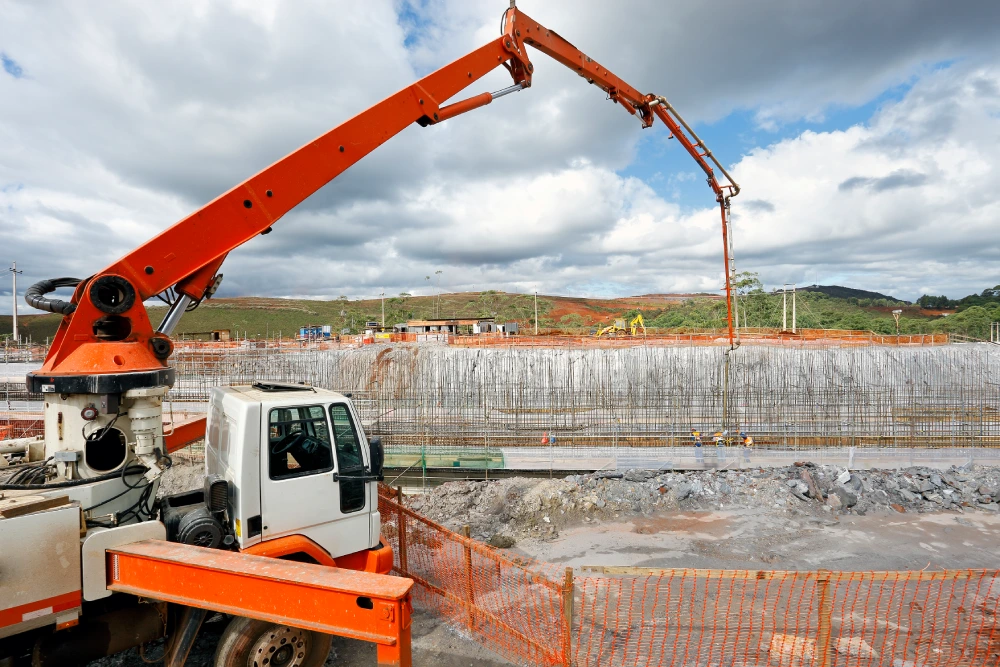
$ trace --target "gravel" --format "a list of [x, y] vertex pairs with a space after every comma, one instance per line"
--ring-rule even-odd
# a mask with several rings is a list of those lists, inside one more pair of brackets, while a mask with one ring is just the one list
[[892, 470], [849, 471], [837, 466], [821, 466], [805, 462], [782, 468], [688, 472], [635, 470], [576, 475], [555, 479], [512, 478], [493, 481], [450, 482], [442, 485], [425, 494], [406, 498], [411, 508], [455, 530], [469, 524], [473, 536], [500, 548], [509, 548], [525, 538], [557, 538], [560, 529], [589, 523], [677, 510], [729, 510], [765, 507], [777, 512], [853, 515], [873, 513], [1000, 512], [1000, 468], [981, 466], [952, 467], [946, 471], [921, 467]]

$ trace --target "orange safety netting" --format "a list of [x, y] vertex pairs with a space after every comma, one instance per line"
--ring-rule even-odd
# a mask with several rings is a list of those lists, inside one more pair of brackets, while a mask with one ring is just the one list
[[394, 549], [394, 573], [414, 579], [413, 597], [415, 605], [432, 611], [492, 650], [517, 664], [548, 665], [568, 664], [566, 658], [569, 645], [568, 619], [565, 615], [566, 583], [557, 579], [558, 568], [528, 560], [519, 560], [443, 527], [402, 506], [390, 497], [391, 490], [381, 486], [379, 502], [383, 538]]
[[[465, 335], [447, 334], [447, 341], [451, 346], [486, 348], [490, 347], [593, 348], [617, 348], [641, 346], [653, 347], [679, 345], [690, 346], [729, 345], [728, 332], [720, 329], [653, 330], [645, 334], [615, 336], [606, 336], [562, 334], [526, 335], [488, 334]], [[801, 329], [795, 333], [773, 329], [744, 328], [740, 329], [739, 338], [743, 345], [769, 345], [801, 347], [901, 346], [924, 346], [945, 345], [952, 341], [948, 333], [885, 335], [867, 331], [812, 329]]]
[[579, 623], [574, 629], [574, 665], [728, 665], [732, 667], [846, 667], [865, 666], [908, 667], [1000, 665], [1000, 627], [997, 620], [1000, 571], [808, 572], [693, 570], [655, 571], [643, 576], [576, 578]]
[[877, 572], [697, 570], [647, 570], [607, 567], [598, 576], [573, 576], [570, 570], [528, 559], [518, 559], [449, 530], [403, 507], [384, 486], [379, 495], [384, 536], [394, 549], [396, 573], [413, 578], [415, 604], [435, 612], [478, 641], [516, 664], [593, 666], [762, 667], [1000, 667], [1000, 570], [973, 570]]
[[34, 437], [44, 434], [44, 419], [41, 413], [14, 411], [0, 411], [0, 440]]

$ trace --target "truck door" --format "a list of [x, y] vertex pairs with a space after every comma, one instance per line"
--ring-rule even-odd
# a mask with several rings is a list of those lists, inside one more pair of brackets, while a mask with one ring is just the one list
[[[262, 457], [262, 535], [264, 540], [294, 534], [306, 535], [335, 557], [370, 548], [370, 529], [367, 504], [345, 499], [341, 482], [334, 482], [335, 462], [330, 417], [341, 414], [337, 411], [328, 416], [325, 405], [273, 407], [266, 414], [265, 430], [266, 455]], [[345, 451], [350, 449], [347, 433], [343, 435]], [[354, 491], [348, 482], [348, 497]]]
[[[368, 483], [365, 478], [367, 472], [359, 434], [346, 404], [337, 403], [331, 405], [329, 409], [334, 431], [335, 450], [340, 489], [340, 511], [344, 514], [363, 513], [369, 503], [367, 491]], [[363, 517], [366, 522], [370, 519]]]

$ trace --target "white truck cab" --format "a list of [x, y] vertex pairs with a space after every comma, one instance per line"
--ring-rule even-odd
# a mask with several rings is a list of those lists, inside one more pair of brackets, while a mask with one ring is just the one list
[[[27, 486], [0, 494], [0, 667], [23, 664], [73, 666], [169, 635], [167, 605], [149, 605], [126, 593], [114, 593], [108, 586], [108, 550], [143, 541], [169, 541], [208, 548], [245, 551], [252, 555], [292, 559], [386, 575], [392, 568], [392, 549], [381, 544], [377, 483], [382, 477], [383, 452], [378, 438], [367, 439], [349, 396], [308, 386], [258, 382], [252, 385], [213, 388], [207, 422], [204, 488], [155, 498], [159, 479], [143, 483], [145, 468], [126, 455], [112, 474], [96, 478]], [[246, 617], [231, 627], [258, 638], [229, 647], [234, 651], [275, 636], [273, 624], [248, 626]], [[320, 664], [330, 649], [328, 636], [309, 634], [316, 658], [303, 664]], [[201, 614], [186, 631], [193, 637], [205, 613]]]
[[348, 395], [302, 385], [259, 382], [252, 385], [214, 388], [211, 393], [206, 434], [206, 478], [225, 481], [228, 489], [227, 530], [241, 550], [267, 540], [294, 535], [304, 536], [323, 548], [333, 558], [377, 547], [380, 540], [377, 482], [381, 475], [382, 451], [378, 438], [369, 443]]

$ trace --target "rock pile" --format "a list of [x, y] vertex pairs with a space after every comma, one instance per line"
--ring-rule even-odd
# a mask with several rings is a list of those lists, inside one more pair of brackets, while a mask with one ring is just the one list
[[782, 468], [686, 472], [635, 470], [574, 475], [561, 479], [514, 478], [487, 482], [451, 482], [407, 501], [413, 509], [455, 530], [467, 524], [475, 537], [506, 549], [525, 537], [555, 537], [563, 527], [674, 510], [721, 510], [763, 506], [777, 512], [863, 514], [874, 512], [1000, 512], [1000, 468], [977, 466], [952, 467], [947, 472], [918, 466], [900, 470], [850, 471], [840, 467], [800, 463]]

